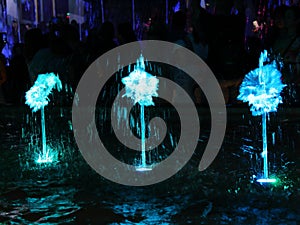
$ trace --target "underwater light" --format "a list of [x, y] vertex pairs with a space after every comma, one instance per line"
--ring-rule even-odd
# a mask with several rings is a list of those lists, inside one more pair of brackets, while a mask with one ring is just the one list
[[258, 179], [257, 182], [262, 183], [274, 183], [278, 180], [270, 178], [269, 178], [260, 178], [262, 179]]
[[39, 157], [36, 161], [36, 163], [42, 164], [43, 163], [51, 163], [54, 161], [50, 158], [45, 158]]
[[140, 167], [136, 167], [136, 171], [143, 172], [147, 171], [151, 171], [153, 167], [151, 166], [138, 166]]
[[45, 163], [52, 163], [54, 160], [53, 159], [55, 155], [56, 154], [51, 153], [51, 155], [49, 151], [39, 154], [37, 160], [35, 162], [40, 164]]

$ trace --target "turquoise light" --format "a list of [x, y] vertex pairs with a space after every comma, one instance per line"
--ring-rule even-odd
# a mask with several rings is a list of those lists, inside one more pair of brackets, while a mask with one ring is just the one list
[[40, 164], [47, 163], [51, 163], [57, 160], [57, 156], [56, 152], [55, 152], [51, 149], [50, 148], [46, 148], [46, 151], [44, 152], [39, 153], [35, 162]]

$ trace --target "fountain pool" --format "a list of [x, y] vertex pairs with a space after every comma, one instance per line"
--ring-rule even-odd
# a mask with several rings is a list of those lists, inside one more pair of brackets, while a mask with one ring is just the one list
[[[88, 166], [77, 149], [70, 124], [71, 118], [71, 109], [49, 106], [45, 108], [45, 115], [48, 145], [57, 150], [59, 161], [51, 164], [37, 164], [32, 156], [32, 148], [40, 143], [39, 114], [32, 114], [28, 107], [1, 107], [0, 132], [0, 224], [148, 224], [272, 224], [297, 225], [300, 221], [299, 199], [300, 200], [299, 156], [300, 142], [300, 108], [279, 107], [278, 112], [268, 120], [268, 140], [269, 160], [272, 165], [269, 169], [269, 176], [276, 174], [277, 183], [268, 185], [258, 184], [252, 174], [258, 174], [263, 168], [261, 161], [261, 118], [252, 118], [251, 113], [246, 105], [228, 108], [228, 121], [226, 134], [221, 151], [211, 166], [203, 172], [198, 172], [198, 164], [207, 142], [210, 130], [210, 116], [209, 109], [204, 107], [198, 108], [201, 130], [198, 145], [193, 157], [181, 171], [166, 181], [146, 187], [132, 187], [116, 184], [101, 177]], [[100, 106], [97, 110], [98, 119], [103, 122], [98, 128], [99, 136], [104, 138], [104, 143], [114, 156], [128, 163], [134, 163], [137, 152], [126, 151], [116, 142], [112, 131], [109, 127], [110, 110], [104, 106]], [[162, 144], [165, 148], [155, 150], [162, 159], [170, 154], [169, 147], [179, 138], [176, 112], [171, 106], [158, 104], [157, 111], [145, 110], [145, 117], [155, 114], [170, 114], [172, 119], [167, 124], [173, 134], [172, 138], [167, 138]]]

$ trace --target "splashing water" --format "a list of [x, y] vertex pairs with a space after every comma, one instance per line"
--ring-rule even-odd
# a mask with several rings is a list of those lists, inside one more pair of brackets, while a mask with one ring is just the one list
[[259, 64], [259, 68], [249, 72], [245, 77], [240, 87], [240, 93], [238, 99], [249, 103], [251, 111], [253, 116], [263, 115], [265, 113], [276, 112], [278, 107], [279, 103], [282, 103], [282, 98], [280, 95], [281, 92], [286, 85], [281, 82], [281, 72], [277, 68], [275, 60], [269, 64], [264, 66], [263, 63], [267, 61], [267, 51], [264, 51], [260, 57]]
[[49, 101], [48, 95], [49, 96], [55, 86], [58, 91], [62, 90], [62, 85], [60, 80], [58, 76], [57, 76], [53, 73], [50, 73], [46, 74], [40, 74], [34, 84], [30, 89], [30, 90], [26, 92], [26, 101], [25, 103], [31, 108], [33, 112], [35, 112], [39, 110], [48, 105]]
[[158, 95], [157, 91], [158, 89], [158, 84], [159, 80], [154, 76], [150, 74], [145, 71], [145, 65], [143, 56], [141, 55], [139, 59], [137, 60], [137, 64], [134, 69], [134, 71], [132, 72], [126, 77], [122, 79], [122, 82], [125, 86], [126, 93], [123, 96], [131, 98], [134, 102], [134, 104], [138, 103], [142, 106], [149, 106], [154, 105], [154, 103], [152, 97], [157, 97]]
[[282, 83], [281, 78], [281, 74], [277, 67], [276, 61], [273, 61], [266, 65], [264, 63], [268, 62], [268, 54], [266, 50], [262, 52], [259, 61], [259, 68], [249, 72], [245, 77], [240, 87], [240, 93], [238, 99], [248, 103], [253, 116], [262, 116], [262, 127], [263, 145], [263, 149], [262, 156], [264, 160], [263, 163], [263, 178], [256, 181], [263, 183], [268, 182], [268, 183], [277, 181], [274, 179], [269, 179], [268, 163], [267, 140], [267, 117], [269, 112], [276, 112], [279, 104], [282, 103], [282, 98], [280, 94], [286, 85]]
[[34, 84], [30, 89], [30, 90], [26, 92], [25, 99], [26, 97], [26, 103], [32, 110], [34, 112], [41, 110], [41, 115], [42, 137], [42, 152], [39, 153], [36, 162], [39, 163], [47, 163], [52, 162], [55, 155], [51, 149], [47, 149], [46, 139], [45, 118], [44, 111], [44, 107], [48, 105], [49, 101], [48, 95], [49, 96], [55, 87], [59, 92], [62, 88], [62, 84], [58, 76], [53, 73], [49, 73], [47, 74], [40, 74]]
[[141, 136], [142, 159], [141, 166], [136, 169], [140, 171], [144, 171], [151, 170], [151, 167], [147, 167], [146, 163], [145, 144], [145, 131], [146, 127], [145, 126], [144, 107], [154, 105], [153, 98], [158, 96], [158, 92], [157, 94], [159, 80], [156, 77], [145, 71], [145, 66], [144, 57], [141, 55], [137, 62], [137, 63], [133, 70], [128, 76], [123, 78], [122, 82], [125, 86], [125, 94], [122, 96], [130, 98], [134, 101], [134, 104], [138, 103], [140, 106]]

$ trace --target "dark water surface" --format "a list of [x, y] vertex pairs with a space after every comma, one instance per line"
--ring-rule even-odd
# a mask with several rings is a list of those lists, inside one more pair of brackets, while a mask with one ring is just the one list
[[[201, 131], [198, 145], [194, 155], [187, 165], [178, 173], [169, 179], [158, 184], [145, 187], [130, 187], [114, 183], [103, 178], [91, 169], [82, 157], [75, 143], [71, 126], [71, 114], [68, 108], [59, 109], [50, 107], [46, 110], [47, 142], [50, 147], [57, 150], [59, 162], [48, 165], [39, 165], [34, 162], [34, 153], [41, 145], [39, 115], [34, 115], [25, 107], [1, 107], [0, 112], [0, 224], [167, 224], [270, 224], [295, 225], [300, 223], [300, 171], [299, 167], [300, 131], [300, 108], [281, 108], [277, 114], [271, 114], [268, 124], [268, 142], [270, 154], [270, 174], [277, 177], [278, 183], [270, 185], [263, 185], [256, 182], [253, 176], [261, 174], [261, 129], [260, 118], [252, 117], [247, 107], [228, 107], [228, 119], [226, 135], [220, 152], [213, 164], [205, 171], [199, 172], [197, 168], [208, 139], [210, 130], [210, 117], [208, 108], [198, 108], [201, 122]], [[111, 147], [112, 154], [121, 160], [133, 162], [136, 155], [117, 143], [109, 125], [109, 114], [103, 108], [98, 111], [100, 124], [98, 128], [99, 136], [104, 139], [105, 145]], [[167, 157], [172, 144], [167, 139], [163, 148], [153, 152], [152, 161]], [[175, 141], [179, 138], [178, 130], [179, 122], [171, 121], [173, 137]], [[168, 110], [172, 113], [172, 109], [160, 109], [161, 111]]]

